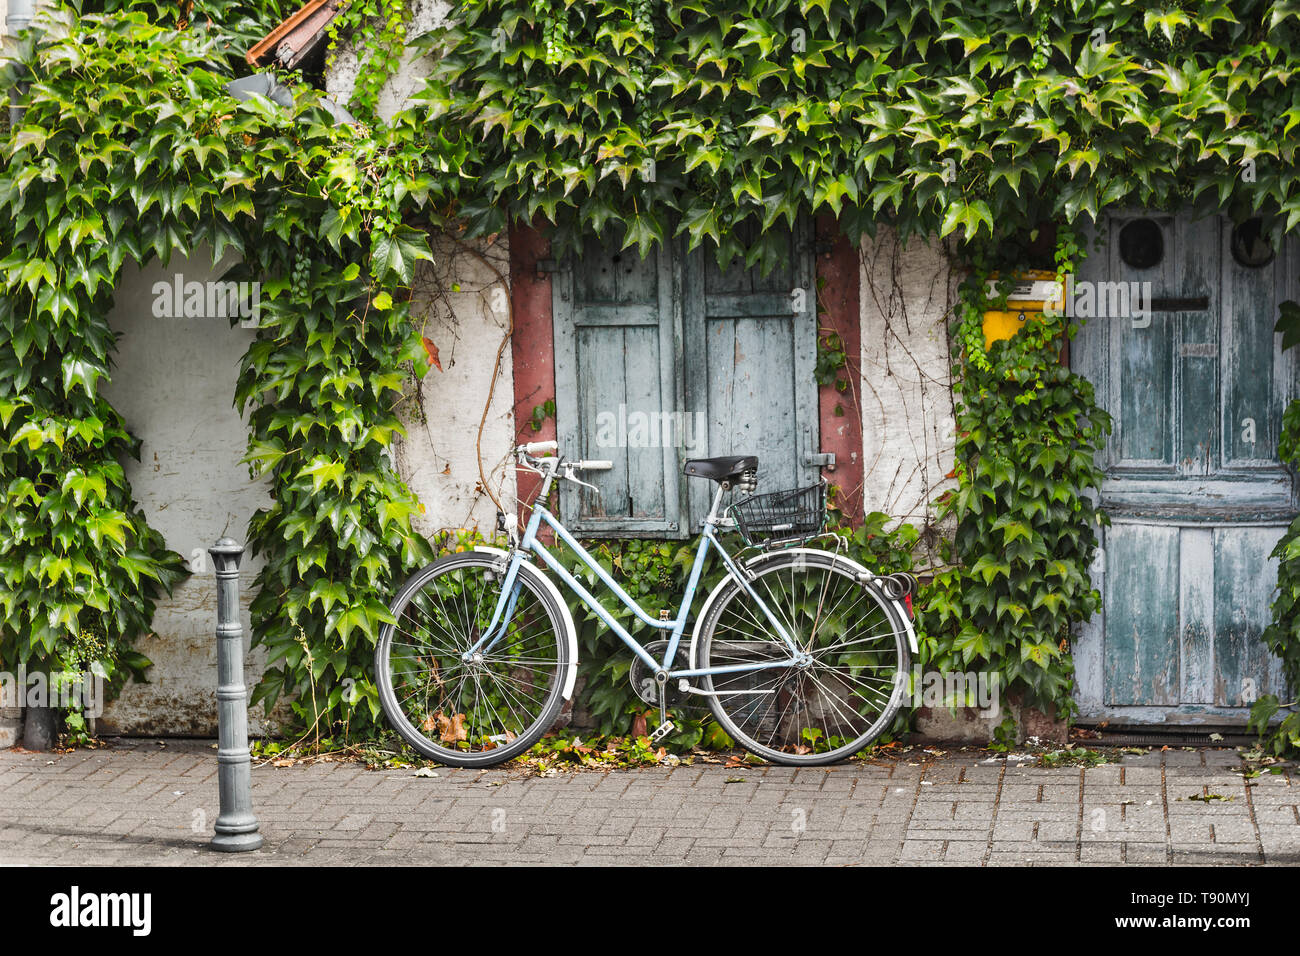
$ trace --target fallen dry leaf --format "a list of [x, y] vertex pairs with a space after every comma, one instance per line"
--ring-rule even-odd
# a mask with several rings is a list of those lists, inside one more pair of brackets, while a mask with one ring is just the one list
[[462, 712], [449, 718], [439, 712], [434, 715], [438, 723], [439, 739], [445, 743], [453, 743], [468, 740], [468, 732], [464, 725], [465, 716]]

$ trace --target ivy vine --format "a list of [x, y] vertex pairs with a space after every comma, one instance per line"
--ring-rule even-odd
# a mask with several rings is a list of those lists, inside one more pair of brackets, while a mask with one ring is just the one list
[[[114, 681], [148, 664], [132, 647], [148, 631], [156, 597], [184, 575], [183, 565], [136, 508], [120, 460], [139, 446], [99, 389], [110, 375], [114, 336], [106, 321], [122, 266], [209, 246], [218, 260], [230, 249], [242, 254], [244, 276], [262, 281], [261, 321], [241, 368], [236, 400], [250, 410], [249, 467], [270, 478], [271, 504], [250, 523], [250, 545], [266, 561], [253, 605], [254, 639], [268, 648], [272, 666], [256, 695], [269, 705], [285, 692], [306, 725], [373, 721], [380, 711], [367, 666], [394, 582], [430, 556], [429, 546], [410, 526], [418, 505], [391, 465], [387, 450], [402, 428], [393, 407], [409, 375], [425, 371], [423, 351], [403, 294], [417, 260], [430, 257], [425, 236], [377, 205], [397, 198], [417, 213], [429, 191], [411, 156], [391, 141], [377, 148], [360, 127], [336, 127], [307, 90], [292, 110], [261, 100], [236, 102], [225, 93], [220, 37], [156, 26], [142, 12], [84, 15], [60, 8], [44, 12], [2, 71], [5, 84], [31, 79], [22, 120], [4, 143], [6, 164], [0, 176], [0, 282], [0, 479], [0, 659], [53, 669], [82, 654], [85, 632], [101, 636]], [[364, 178], [364, 200], [352, 189]]]
[[[1300, 516], [1289, 525], [1269, 556], [1278, 559], [1277, 595], [1272, 606], [1272, 620], [1261, 636], [1265, 644], [1281, 661], [1284, 681], [1292, 694], [1291, 699], [1283, 700], [1276, 694], [1263, 694], [1252, 708], [1250, 722], [1265, 747], [1275, 755], [1286, 757], [1300, 756], [1300, 702], [1293, 696], [1300, 691]], [[1300, 473], [1300, 399], [1291, 401], [1284, 412], [1278, 448], [1279, 459], [1291, 469], [1293, 474]], [[1281, 302], [1276, 331], [1283, 334], [1281, 345], [1284, 350], [1300, 345], [1300, 302]]]
[[[974, 666], [997, 673], [1004, 691], [1064, 719], [1074, 712], [1071, 628], [1100, 609], [1101, 595], [1092, 585], [1089, 571], [1098, 543], [1096, 530], [1107, 518], [1096, 510], [1090, 492], [1099, 487], [1102, 475], [1094, 459], [1111, 427], [1109, 415], [1097, 405], [1092, 384], [1061, 363], [1062, 348], [1078, 328], [1062, 315], [1036, 315], [1015, 336], [986, 346], [982, 328], [984, 311], [1003, 307], [1010, 287], [1006, 265], [1025, 261], [1026, 251], [1013, 245], [986, 255], [977, 253], [961, 290], [955, 324], [957, 489], [941, 499], [940, 517], [955, 519], [955, 534], [947, 544], [950, 567], [936, 576], [923, 601], [925, 617], [923, 660], [939, 671], [965, 671]], [[1059, 230], [1054, 262], [1060, 279], [1074, 271], [1082, 252], [1072, 232]], [[989, 292], [995, 264], [1002, 265], [996, 293]]]
[[410, 18], [409, 6], [402, 0], [342, 0], [338, 14], [329, 24], [329, 65], [336, 65], [341, 47], [350, 50], [356, 60], [356, 73], [348, 104], [357, 115], [371, 121], [377, 120], [379, 97], [386, 83], [401, 65]]

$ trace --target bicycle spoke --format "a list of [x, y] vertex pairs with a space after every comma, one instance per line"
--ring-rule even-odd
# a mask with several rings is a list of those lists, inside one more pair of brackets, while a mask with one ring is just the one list
[[764, 757], [786, 763], [823, 762], [852, 754], [880, 733], [898, 708], [897, 677], [906, 662], [906, 648], [893, 616], [875, 591], [857, 580], [857, 572], [828, 554], [816, 553], [774, 559], [766, 571], [761, 564], [751, 585], [771, 614], [764, 613], [742, 587], [733, 586], [709, 617], [702, 667], [713, 668], [743, 664], [786, 664], [791, 654], [774, 626], [778, 622], [812, 658], [802, 666], [781, 666], [705, 676], [706, 688], [720, 693], [711, 700], [715, 715], [742, 744]]
[[[491, 762], [491, 751], [542, 731], [540, 721], [559, 698], [563, 633], [558, 627], [559, 618], [521, 571], [508, 595], [503, 592], [505, 576], [499, 562], [456, 558], [443, 571], [430, 575], [393, 610], [399, 625], [390, 628], [383, 642], [381, 683], [389, 689], [380, 695], [386, 712], [413, 744], [433, 758], [454, 763], [476, 759], [479, 765]], [[462, 655], [484, 640], [500, 606], [502, 615], [492, 631], [492, 650], [469, 659]], [[509, 618], [505, 617], [505, 605], [512, 605]]]

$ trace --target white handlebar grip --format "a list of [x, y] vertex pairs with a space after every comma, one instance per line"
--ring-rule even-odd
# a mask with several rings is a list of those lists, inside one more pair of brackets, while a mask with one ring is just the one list
[[538, 455], [547, 452], [554, 452], [558, 450], [558, 442], [554, 440], [533, 442], [523, 445], [522, 449], [526, 454], [533, 455]]
[[575, 463], [574, 467], [579, 470], [590, 471], [605, 471], [613, 469], [613, 462], [608, 460], [586, 460]]

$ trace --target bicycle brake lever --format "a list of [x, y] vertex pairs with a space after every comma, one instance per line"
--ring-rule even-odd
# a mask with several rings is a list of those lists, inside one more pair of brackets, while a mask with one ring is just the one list
[[517, 460], [517, 467], [541, 475], [545, 475], [544, 471], [530, 462], [525, 455], [521, 454]]
[[593, 485], [576, 478], [574, 474], [574, 470], [570, 467], [565, 467], [563, 477], [568, 481], [581, 485], [590, 489], [600, 496], [600, 489]]

